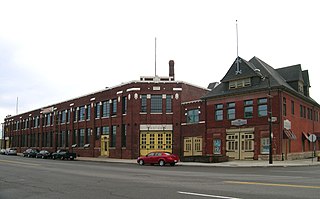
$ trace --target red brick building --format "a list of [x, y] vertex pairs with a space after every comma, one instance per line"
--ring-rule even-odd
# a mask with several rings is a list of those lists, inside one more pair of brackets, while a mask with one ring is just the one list
[[[273, 136], [272, 142], [273, 158], [277, 160], [310, 157], [313, 151], [313, 147], [308, 138], [310, 134], [314, 134], [320, 137], [320, 124], [319, 117], [320, 105], [310, 97], [309, 92], [310, 83], [307, 69], [302, 72], [301, 65], [297, 65], [276, 69], [273, 68], [255, 56], [249, 62], [239, 57], [238, 57], [222, 79], [220, 84], [213, 89], [205, 96], [202, 99], [206, 101], [206, 122], [207, 126], [206, 133], [206, 147], [207, 155], [225, 155], [233, 159], [267, 159], [269, 155], [269, 135], [270, 135], [268, 119], [272, 117], [271, 131]], [[316, 143], [316, 149], [319, 150], [319, 139]]]
[[208, 90], [187, 83], [174, 80], [174, 61], [169, 61], [169, 77], [141, 77], [139, 81], [133, 81], [109, 88], [90, 94], [17, 115], [5, 118], [5, 128], [6, 147], [16, 147], [20, 153], [28, 148], [46, 149], [52, 152], [58, 149], [67, 149], [72, 150], [81, 156], [90, 156], [92, 157], [103, 156], [114, 158], [135, 158], [152, 150], [164, 150], [180, 154], [181, 144], [181, 104], [189, 101], [198, 100], [208, 92]]
[[[222, 79], [220, 83], [213, 83], [206, 89], [183, 82], [174, 80], [174, 61], [169, 61], [169, 77], [141, 77], [139, 81], [133, 81], [97, 92], [48, 106], [21, 114], [5, 118], [4, 128], [5, 136], [5, 147], [16, 147], [20, 153], [28, 148], [46, 149], [50, 151], [65, 148], [76, 152], [81, 156], [102, 156], [114, 158], [135, 158], [154, 150], [166, 150], [177, 154], [185, 161], [217, 161], [217, 159], [227, 157], [238, 160], [247, 159], [255, 160], [269, 158], [270, 131], [272, 134], [272, 151], [274, 160], [303, 158], [312, 156], [313, 144], [308, 139], [311, 134], [317, 135], [316, 150], [320, 150], [320, 124], [319, 117], [320, 105], [310, 97], [309, 91], [310, 83], [307, 70], [302, 70], [301, 65], [297, 65], [276, 69], [254, 56], [249, 62], [238, 57]], [[270, 117], [272, 122], [270, 127]]]

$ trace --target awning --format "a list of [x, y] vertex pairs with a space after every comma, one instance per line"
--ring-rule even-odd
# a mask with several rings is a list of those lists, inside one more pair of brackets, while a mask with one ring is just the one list
[[289, 129], [284, 129], [283, 131], [284, 135], [284, 139], [296, 140], [294, 139], [296, 139], [296, 135]]
[[309, 137], [308, 133], [302, 132], [302, 140], [307, 140], [305, 139], [309, 140], [308, 137]]

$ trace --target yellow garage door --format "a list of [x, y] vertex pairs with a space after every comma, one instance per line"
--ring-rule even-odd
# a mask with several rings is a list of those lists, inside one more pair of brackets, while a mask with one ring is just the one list
[[149, 153], [149, 152], [158, 150], [165, 151], [172, 153], [172, 132], [141, 132], [140, 135], [140, 156], [144, 156]]

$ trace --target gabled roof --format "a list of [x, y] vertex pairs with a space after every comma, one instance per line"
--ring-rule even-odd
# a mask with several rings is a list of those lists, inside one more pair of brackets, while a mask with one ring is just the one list
[[304, 86], [306, 86], [311, 87], [309, 79], [308, 70], [304, 70], [303, 72], [302, 70], [302, 74], [304, 82]]
[[[231, 66], [226, 74], [222, 79], [221, 82], [227, 82], [245, 78], [251, 77], [254, 73], [255, 66], [240, 57], [237, 57]], [[237, 72], [238, 70], [237, 62], [239, 62], [239, 73]]]
[[[290, 86], [289, 82], [298, 80], [303, 81], [305, 85], [309, 85], [309, 80], [308, 71], [301, 71], [301, 65], [296, 65], [283, 68], [275, 69], [263, 61], [256, 57], [253, 57], [249, 62], [239, 57], [233, 62], [233, 63], [226, 74], [221, 81], [221, 83], [205, 95], [203, 99], [213, 98], [223, 96], [230, 95], [234, 95], [248, 93], [268, 89], [268, 77], [270, 82], [270, 86], [272, 89], [279, 88], [285, 90], [293, 94], [311, 102], [319, 106], [319, 104], [310, 97], [304, 95], [300, 93]], [[244, 78], [251, 78], [251, 86], [238, 89], [229, 89], [229, 85], [228, 82]], [[261, 74], [266, 77], [267, 77], [265, 81], [261, 81], [260, 76], [254, 70], [259, 69]], [[241, 59], [239, 66], [242, 74], [236, 74], [237, 66], [237, 59]]]
[[287, 82], [300, 81], [304, 82], [302, 74], [301, 65], [299, 64], [297, 65], [296, 65], [280, 68], [275, 70], [281, 75], [281, 76], [285, 78]]

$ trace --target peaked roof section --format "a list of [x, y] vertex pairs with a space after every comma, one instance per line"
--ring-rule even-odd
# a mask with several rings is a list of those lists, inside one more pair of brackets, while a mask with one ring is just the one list
[[[255, 74], [254, 69], [256, 69], [254, 65], [248, 62], [240, 57], [237, 57], [231, 66], [226, 74], [221, 81], [222, 82], [227, 82], [236, 80], [250, 77]], [[238, 64], [237, 62], [239, 62], [239, 66]]]
[[302, 74], [304, 82], [304, 86], [306, 86], [311, 87], [309, 79], [308, 70], [304, 70], [303, 72], [302, 70]]
[[[221, 83], [205, 95], [202, 99], [205, 99], [223, 96], [247, 93], [251, 92], [255, 92], [259, 90], [263, 90], [268, 89], [269, 85], [267, 80], [261, 82], [260, 76], [254, 70], [259, 69], [262, 75], [269, 78], [271, 88], [280, 88], [292, 93], [319, 106], [319, 104], [311, 98], [304, 95], [300, 93], [293, 88], [287, 83], [299, 80], [303, 81], [305, 85], [309, 83], [308, 71], [301, 71], [301, 65], [296, 65], [278, 69], [275, 69], [263, 61], [256, 57], [253, 57], [249, 62], [239, 57], [233, 62], [233, 63], [226, 74], [221, 81]], [[233, 81], [246, 78], [251, 78], [251, 86], [238, 89], [229, 89], [228, 81]], [[239, 66], [241, 73], [236, 73], [237, 69], [237, 59], [241, 59]]]
[[287, 82], [300, 81], [304, 82], [303, 76], [302, 74], [301, 65], [299, 64], [297, 65], [296, 65], [280, 68], [275, 70], [279, 73], [279, 74], [285, 78]]

